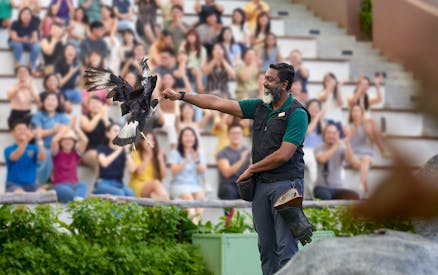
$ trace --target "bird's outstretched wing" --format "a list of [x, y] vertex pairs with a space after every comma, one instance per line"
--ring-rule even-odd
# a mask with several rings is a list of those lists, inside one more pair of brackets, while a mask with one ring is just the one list
[[133, 87], [127, 83], [124, 79], [115, 75], [111, 72], [107, 70], [89, 67], [85, 71], [85, 84], [89, 92], [93, 91], [106, 89], [108, 91], [107, 98], [113, 98], [114, 101], [124, 101], [128, 100], [129, 94], [133, 91]]

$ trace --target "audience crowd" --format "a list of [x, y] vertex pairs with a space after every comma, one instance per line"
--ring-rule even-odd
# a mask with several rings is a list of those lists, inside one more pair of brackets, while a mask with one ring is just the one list
[[[38, 0], [9, 0], [2, 5], [1, 26], [9, 31], [9, 43], [15, 63], [16, 83], [7, 89], [7, 97], [11, 105], [8, 123], [15, 143], [4, 150], [7, 173], [6, 192], [42, 191], [53, 187], [62, 202], [86, 197], [89, 193], [147, 197], [161, 200], [176, 199], [199, 199], [209, 195], [211, 183], [206, 175], [206, 156], [213, 153], [213, 148], [205, 148], [200, 134], [209, 131], [218, 137], [218, 145], [215, 152], [219, 176], [218, 197], [222, 199], [238, 199], [239, 195], [234, 180], [249, 165], [251, 149], [242, 143], [244, 136], [250, 136], [250, 122], [213, 111], [204, 111], [187, 104], [161, 100], [159, 108], [149, 120], [144, 133], [154, 142], [152, 148], [142, 140], [132, 148], [115, 146], [110, 142], [119, 132], [122, 121], [117, 114], [110, 113], [118, 106], [106, 98], [106, 90], [89, 93], [85, 90], [82, 75], [88, 66], [110, 70], [133, 84], [141, 69], [139, 62], [144, 55], [148, 56], [153, 70], [159, 77], [154, 96], [158, 97], [165, 88], [195, 93], [208, 93], [236, 100], [263, 96], [264, 72], [270, 64], [285, 61], [295, 67], [295, 79], [290, 93], [307, 107], [312, 118], [304, 143], [308, 177], [306, 181], [308, 198], [328, 199], [359, 198], [357, 192], [344, 188], [344, 166], [348, 165], [360, 172], [360, 183], [364, 193], [369, 191], [368, 172], [372, 164], [374, 144], [384, 154], [384, 146], [375, 122], [370, 115], [372, 105], [382, 102], [382, 76], [377, 76], [374, 83], [377, 91], [377, 97], [367, 96], [371, 81], [365, 75], [359, 79], [354, 95], [344, 101], [342, 95], [342, 84], [333, 72], [327, 72], [322, 81], [321, 93], [315, 98], [310, 98], [307, 87], [310, 73], [299, 50], [291, 49], [289, 56], [281, 56], [276, 35], [272, 32], [269, 3], [259, 0], [253, 0], [232, 12], [230, 25], [223, 24], [223, 3], [212, 0], [196, 1], [193, 7], [184, 4], [184, 0], [135, 0], [114, 0], [110, 1], [80, 0], [75, 4], [70, 0], [52, 0], [49, 7], [42, 9]], [[78, 167], [82, 164], [95, 172], [94, 183], [86, 183], [78, 177]], [[157, 143], [156, 132], [167, 132], [169, 147]], [[184, 13], [197, 12], [198, 18], [194, 24], [184, 23]], [[35, 78], [43, 78], [44, 91], [37, 91]], [[349, 118], [344, 121], [341, 110], [346, 105], [349, 109]], [[23, 51], [30, 52], [29, 63], [23, 64]], [[165, 189], [162, 181], [166, 176], [170, 178], [169, 187]], [[18, 9], [18, 18], [12, 18], [12, 9]], [[37, 107], [37, 113], [30, 113], [33, 102]], [[190, 209], [190, 213], [202, 213], [202, 209]], [[166, 175], [166, 163], [170, 164], [170, 175]], [[130, 181], [124, 182], [125, 172], [129, 173]], [[229, 85], [235, 83], [235, 90]]]

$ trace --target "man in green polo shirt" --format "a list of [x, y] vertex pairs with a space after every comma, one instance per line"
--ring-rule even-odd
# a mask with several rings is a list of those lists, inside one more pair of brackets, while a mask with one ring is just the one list
[[293, 255], [298, 251], [297, 244], [298, 239], [303, 243], [309, 242], [312, 228], [299, 207], [286, 207], [279, 210], [273, 207], [279, 198], [290, 190], [296, 190], [302, 197], [303, 191], [304, 166], [302, 145], [310, 118], [306, 110], [293, 97], [289, 91], [293, 82], [294, 70], [292, 66], [285, 63], [278, 64], [271, 64], [265, 75], [263, 100], [259, 99], [251, 99], [238, 101], [225, 99], [213, 95], [203, 94], [187, 94], [183, 92], [178, 93], [170, 89], [166, 89], [162, 94], [164, 99], [177, 100], [183, 100], [201, 108], [217, 110], [239, 117], [254, 120], [253, 129], [252, 164], [241, 175], [237, 180], [238, 184], [251, 178], [255, 180], [255, 190], [253, 198], [252, 209], [255, 227], [259, 238], [259, 249], [261, 257], [263, 274], [273, 274], [286, 264]]

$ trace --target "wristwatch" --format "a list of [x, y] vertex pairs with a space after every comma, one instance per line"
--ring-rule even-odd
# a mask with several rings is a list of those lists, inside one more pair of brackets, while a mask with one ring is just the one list
[[186, 93], [184, 92], [180, 92], [180, 96], [179, 100], [183, 101]]

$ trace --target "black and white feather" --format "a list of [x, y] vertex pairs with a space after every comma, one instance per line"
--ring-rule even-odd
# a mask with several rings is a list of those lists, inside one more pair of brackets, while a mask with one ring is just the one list
[[85, 84], [89, 92], [92, 91], [105, 89], [108, 91], [107, 98], [111, 98], [115, 101], [122, 102], [121, 107], [121, 114], [125, 117], [126, 123], [123, 127], [120, 132], [112, 142], [117, 145], [122, 146], [129, 144], [137, 143], [142, 135], [145, 125], [146, 118], [154, 111], [158, 104], [158, 99], [151, 100], [153, 91], [156, 85], [157, 79], [156, 75], [152, 76], [150, 69], [147, 64], [148, 58], [144, 57], [141, 62], [142, 74], [137, 76], [137, 82], [134, 88], [120, 77], [115, 75], [109, 71], [93, 68], [86, 69], [85, 74]]

